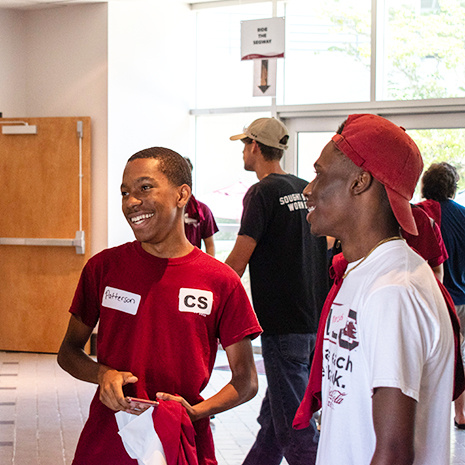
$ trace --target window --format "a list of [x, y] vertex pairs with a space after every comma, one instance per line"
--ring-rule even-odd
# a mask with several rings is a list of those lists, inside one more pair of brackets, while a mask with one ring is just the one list
[[[242, 2], [238, 0], [235, 6], [202, 7], [196, 10], [197, 32], [197, 77], [196, 106], [191, 111], [196, 121], [196, 161], [195, 186], [200, 200], [212, 203], [215, 215], [224, 226], [217, 239], [224, 239], [231, 247], [239, 219], [240, 204], [231, 199], [257, 180], [252, 173], [244, 172], [239, 148], [228, 140], [229, 136], [258, 117], [274, 115], [284, 120], [290, 131], [290, 147], [283, 161], [283, 168], [308, 180], [313, 179], [313, 163], [340, 123], [351, 113], [378, 113], [405, 127], [419, 129], [410, 132], [419, 145], [427, 167], [434, 160], [452, 161], [461, 172], [465, 189], [465, 161], [461, 150], [465, 145], [465, 86], [462, 79], [465, 74], [465, 0], [328, 0], [324, 2], [301, 0]], [[278, 60], [277, 97], [252, 97], [253, 67], [251, 61], [240, 62], [240, 21], [273, 16], [273, 3], [276, 7], [275, 15], [286, 17], [286, 57]], [[235, 193], [223, 194], [231, 188]]]
[[[418, 146], [422, 155], [424, 164], [424, 172], [432, 163], [442, 162], [446, 162], [452, 165], [457, 169], [460, 179], [458, 185], [457, 194], [465, 190], [465, 154], [464, 150], [465, 138], [465, 129], [429, 129], [427, 130], [411, 130], [407, 132], [414, 140]], [[421, 201], [421, 188], [418, 184], [415, 194], [415, 201]]]
[[[278, 15], [286, 17], [286, 59], [278, 59], [278, 104], [292, 104], [367, 101], [370, 95], [370, 0], [315, 2], [290, 0], [286, 2], [279, 2]], [[253, 73], [252, 60], [240, 61], [241, 21], [272, 17], [271, 2], [205, 9], [197, 12], [197, 72], [196, 108], [221, 108], [249, 106], [266, 106], [271, 104], [271, 97], [252, 97]]]
[[271, 105], [271, 97], [261, 97], [258, 102], [252, 95], [253, 62], [250, 60], [240, 61], [241, 21], [271, 17], [271, 3], [266, 3], [251, 4], [202, 10], [196, 13], [197, 32], [196, 97], [196, 108], [222, 108], [226, 107]]
[[[465, 98], [463, 79], [465, 72], [465, 0], [378, 0], [376, 28], [371, 23], [372, 0], [330, 0], [323, 2], [310, 2], [306, 0], [277, 1], [277, 15], [286, 18], [286, 59], [278, 59], [277, 94], [277, 105], [325, 104], [349, 102], [365, 102], [370, 100], [371, 79], [376, 85], [376, 100], [381, 101], [453, 98]], [[249, 106], [270, 106], [270, 97], [252, 97], [253, 66], [251, 61], [240, 62], [240, 23], [244, 20], [272, 17], [272, 2], [261, 2], [197, 10], [197, 108], [221, 108]], [[377, 49], [371, 50], [373, 33], [376, 33]], [[370, 70], [376, 59], [376, 70]]]
[[298, 135], [298, 148], [297, 146], [298, 156], [297, 175], [302, 178], [308, 180], [309, 182], [313, 180], [315, 171], [313, 165], [319, 157], [322, 150], [331, 139], [335, 132], [299, 132]]
[[379, 60], [383, 63], [378, 79], [377, 100], [402, 100], [465, 97], [465, 89], [463, 78], [465, 71], [465, 56], [463, 52], [465, 44], [465, 2], [458, 0], [386, 0], [381, 19], [385, 33], [379, 40], [385, 44], [381, 47]]
[[286, 3], [285, 11], [286, 25], [286, 46], [285, 59], [277, 62], [283, 62], [284, 70], [284, 91], [278, 96], [278, 103], [288, 105], [318, 103], [351, 102], [368, 101], [370, 97], [370, 37], [371, 19], [370, 12], [371, 4], [370, 0], [360, 0], [344, 1], [331, 0], [323, 2], [299, 1], [290, 1]]
[[238, 113], [240, 114], [196, 116], [196, 132], [197, 136], [196, 155], [193, 161], [194, 167], [193, 175], [195, 188], [194, 193], [196, 197], [210, 207], [220, 230], [214, 237], [217, 251], [217, 258], [224, 261], [234, 245], [242, 211], [242, 200], [245, 193], [250, 186], [258, 181], [254, 172], [248, 172], [244, 170], [242, 152], [244, 147], [242, 141], [230, 141], [229, 136], [242, 133], [244, 127], [259, 117], [269, 116], [269, 113]]

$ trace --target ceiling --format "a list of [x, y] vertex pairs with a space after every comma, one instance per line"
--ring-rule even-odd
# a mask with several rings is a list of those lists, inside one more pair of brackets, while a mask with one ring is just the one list
[[118, 1], [116, 0], [0, 0], [0, 8], [27, 9], [38, 9], [57, 6], [62, 5], [70, 4], [87, 3], [108, 3], [108, 1]]
[[[9, 8], [25, 10], [26, 9], [39, 9], [51, 7], [55, 7], [61, 5], [79, 4], [90, 3], [105, 3], [121, 1], [128, 1], [126, 0], [0, 0], [0, 8]], [[208, 3], [217, 1], [219, 0], [185, 0], [185, 2], [190, 4], [201, 3]]]

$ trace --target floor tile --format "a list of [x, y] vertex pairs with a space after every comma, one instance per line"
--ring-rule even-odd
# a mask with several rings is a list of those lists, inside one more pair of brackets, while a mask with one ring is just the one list
[[[70, 465], [79, 435], [87, 416], [88, 409], [95, 390], [94, 385], [74, 379], [58, 367], [55, 355], [0, 352], [0, 464], [25, 465]], [[216, 415], [212, 422], [212, 428], [219, 465], [240, 465], [253, 443], [259, 426], [256, 420], [266, 388], [266, 380], [264, 374], [259, 374], [259, 394], [249, 402], [229, 411]], [[227, 359], [224, 351], [220, 351], [216, 365], [220, 369], [215, 369], [210, 382], [203, 394], [206, 398], [216, 392], [230, 380], [230, 372], [226, 369]], [[465, 465], [465, 431], [459, 431], [451, 425], [451, 465]], [[262, 359], [257, 353], [256, 357], [259, 367]], [[288, 463], [283, 460], [282, 465]]]

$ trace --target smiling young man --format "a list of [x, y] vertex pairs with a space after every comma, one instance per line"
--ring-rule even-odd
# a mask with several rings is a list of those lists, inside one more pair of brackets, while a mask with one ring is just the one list
[[403, 129], [377, 115], [351, 115], [323, 150], [315, 165], [316, 177], [304, 190], [312, 234], [336, 236], [341, 241], [345, 262], [338, 257], [333, 266], [337, 276], [322, 313], [309, 385], [294, 422], [296, 428], [306, 428], [313, 411], [322, 406], [322, 421], [317, 464], [332, 465], [428, 464], [449, 465], [450, 406], [454, 381], [454, 335], [451, 320], [456, 322], [456, 315], [450, 315], [438, 283], [427, 263], [408, 246], [399, 234], [399, 226], [414, 236], [417, 232], [409, 201], [412, 196], [423, 166], [419, 149]]
[[[121, 187], [123, 212], [136, 237], [136, 241], [103, 251], [90, 259], [83, 270], [70, 310], [71, 314], [69, 326], [58, 355], [59, 365], [78, 379], [98, 384], [98, 389], [90, 407], [90, 414], [79, 440], [73, 465], [137, 464], [128, 454], [119, 435], [115, 413], [120, 411], [135, 413], [126, 396], [156, 400], [161, 403], [153, 412], [154, 422], [167, 456], [177, 452], [171, 450], [173, 438], [160, 423], [170, 409], [166, 405], [181, 405], [188, 422], [192, 421], [195, 432], [195, 447], [199, 464], [216, 464], [213, 442], [209, 424], [210, 415], [229, 409], [252, 398], [257, 390], [257, 376], [250, 342], [261, 330], [238, 276], [228, 267], [191, 245], [184, 234], [184, 209], [191, 193], [191, 173], [186, 161], [177, 153], [165, 148], [154, 147], [137, 153], [130, 158], [125, 168]], [[205, 401], [200, 394], [211, 376], [219, 340], [225, 349], [232, 373], [231, 381], [216, 394]], [[98, 321], [97, 362], [85, 354], [84, 347]]]

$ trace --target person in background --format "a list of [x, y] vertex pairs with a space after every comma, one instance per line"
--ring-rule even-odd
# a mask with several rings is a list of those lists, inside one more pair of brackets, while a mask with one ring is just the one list
[[[465, 356], [465, 342], [462, 338], [465, 334], [465, 208], [453, 200], [456, 193], [459, 176], [455, 168], [447, 163], [433, 163], [423, 175], [421, 188], [422, 196], [426, 200], [418, 204], [426, 210], [431, 216], [435, 217], [440, 227], [444, 242], [449, 258], [444, 264], [444, 277], [443, 281], [453, 300], [461, 323], [462, 343], [462, 355]], [[465, 394], [463, 394], [454, 402], [455, 412], [455, 426], [460, 429], [465, 429]]]
[[458, 339], [458, 321], [455, 312], [427, 263], [400, 236], [400, 228], [413, 235], [418, 234], [410, 202], [423, 166], [421, 155], [415, 143], [402, 128], [377, 115], [350, 115], [325, 147], [315, 165], [316, 177], [304, 190], [312, 234], [336, 236], [341, 242], [343, 253], [333, 258], [334, 284], [325, 303], [320, 320], [314, 358], [307, 391], [294, 420], [295, 428], [306, 428], [314, 411], [323, 406], [317, 465], [379, 465], [383, 464], [448, 465], [450, 460], [450, 405], [454, 383], [454, 368], [460, 370], [455, 397], [463, 391], [464, 381], [460, 353], [453, 344]]
[[[219, 229], [215, 221], [213, 214], [207, 205], [199, 201], [192, 194], [186, 207], [184, 222], [186, 237], [192, 244], [201, 249], [201, 243], [203, 239], [205, 247], [205, 252], [214, 257], [215, 255], [215, 245], [213, 235], [220, 230]], [[192, 172], [193, 171], [193, 167], [192, 163], [188, 157], [185, 158]]]
[[402, 237], [406, 240], [408, 245], [414, 249], [418, 254], [428, 262], [438, 280], [442, 282], [444, 273], [444, 263], [448, 257], [440, 229], [436, 221], [427, 214], [423, 209], [416, 205], [411, 204], [412, 212], [419, 235], [412, 235], [405, 231], [401, 230]]
[[[216, 461], [209, 417], [251, 399], [257, 392], [258, 382], [250, 339], [260, 335], [261, 329], [239, 278], [230, 268], [196, 248], [187, 240], [184, 230], [184, 211], [191, 193], [191, 172], [184, 157], [171, 150], [159, 146], [140, 151], [129, 158], [124, 171], [121, 188], [123, 213], [137, 240], [101, 252], [90, 259], [83, 270], [70, 310], [71, 314], [68, 328], [58, 354], [58, 364], [77, 379], [97, 384], [98, 388], [91, 405], [89, 416], [80, 437], [73, 465], [131, 465], [135, 463], [128, 454], [118, 433], [117, 420], [119, 412], [138, 413], [126, 396], [159, 401], [153, 412], [154, 425], [167, 456], [178, 451], [176, 439], [183, 425], [190, 430], [196, 457], [195, 464], [214, 465]], [[211, 377], [219, 341], [225, 349], [231, 371], [231, 380], [217, 393], [205, 400], [200, 395]], [[98, 322], [97, 362], [85, 353], [84, 348]], [[173, 409], [180, 414], [177, 431], [172, 433], [163, 419], [170, 419]]]
[[259, 118], [241, 133], [230, 139], [243, 141], [244, 170], [255, 172], [260, 181], [248, 189], [243, 201], [243, 213], [236, 243], [225, 263], [229, 265], [241, 276], [249, 264], [253, 305], [264, 332], [261, 338], [262, 353], [267, 381], [267, 390], [263, 400], [258, 421], [261, 427], [257, 435], [256, 440], [244, 461], [243, 465], [277, 465], [285, 458], [290, 465], [312, 465], [315, 461], [319, 434], [315, 422], [306, 431], [295, 431], [292, 427], [292, 420], [305, 391], [308, 380], [320, 312], [329, 288], [326, 239], [311, 236], [306, 219], [306, 208], [302, 192], [307, 182], [284, 171], [280, 165], [289, 137], [287, 129], [283, 123], [274, 118]]

